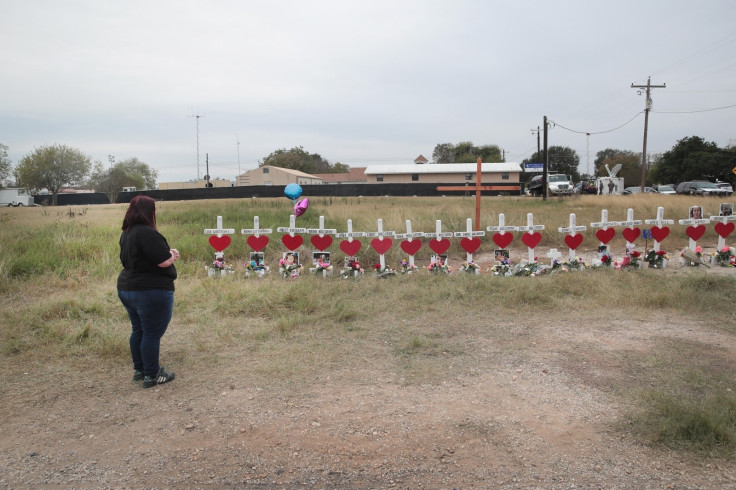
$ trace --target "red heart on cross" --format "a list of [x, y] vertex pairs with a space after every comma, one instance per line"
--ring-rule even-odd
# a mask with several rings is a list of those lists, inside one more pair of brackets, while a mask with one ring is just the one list
[[269, 237], [262, 235], [259, 236], [251, 235], [247, 239], [248, 244], [254, 251], [258, 252], [262, 250], [267, 246], [269, 242]]
[[284, 245], [291, 251], [293, 251], [301, 246], [303, 242], [303, 237], [299, 235], [292, 236], [288, 234], [282, 236], [281, 240]]
[[449, 249], [450, 245], [449, 239], [445, 238], [437, 240], [436, 238], [429, 241], [429, 247], [437, 254], [443, 254]]
[[318, 236], [320, 235], [313, 235], [310, 240], [313, 246], [320, 251], [324, 251], [326, 249], [331, 245], [333, 240], [330, 235]]
[[480, 248], [481, 242], [480, 238], [476, 237], [469, 238], [467, 237], [463, 237], [460, 242], [461, 247], [466, 251], [466, 253], [472, 254]]
[[411, 240], [405, 240], [400, 243], [400, 246], [403, 251], [409, 255], [413, 256], [420, 249], [422, 244], [420, 240], [415, 239]]
[[495, 233], [492, 237], [493, 240], [499, 248], [504, 249], [510, 245], [513, 240], [513, 233]]
[[626, 227], [622, 232], [623, 237], [630, 243], [634, 243], [637, 238], [641, 235], [641, 231], [638, 227], [630, 228]]
[[573, 250], [577, 249], [583, 241], [583, 234], [576, 234], [574, 235], [566, 235], [564, 239], [565, 242], [570, 249]]
[[214, 235], [209, 238], [209, 243], [216, 251], [221, 252], [229, 246], [231, 242], [231, 238], [227, 235], [219, 237]]
[[374, 250], [378, 253], [382, 255], [386, 253], [391, 247], [393, 242], [391, 238], [384, 237], [383, 239], [375, 238], [371, 241], [371, 245]]
[[661, 242], [669, 235], [670, 231], [669, 227], [664, 226], [662, 227], [653, 226], [650, 231], [653, 239], [658, 242]]
[[533, 249], [541, 242], [542, 236], [540, 233], [536, 232], [531, 233], [527, 232], [522, 235], [521, 239], [524, 244], [528, 247]]
[[706, 227], [703, 225], [698, 225], [694, 226], [688, 226], [686, 229], [686, 235], [690, 238], [695, 241], [699, 240], [706, 232]]
[[595, 234], [601, 243], [606, 244], [610, 242], [614, 238], [615, 234], [615, 230], [612, 228], [608, 228], [606, 229], [602, 229], [598, 230]]
[[358, 240], [351, 241], [346, 239], [346, 240], [341, 241], [339, 246], [342, 251], [348, 256], [354, 256], [358, 253], [362, 246], [362, 242]]
[[735, 222], [721, 223], [720, 222], [715, 225], [715, 231], [720, 237], [725, 238], [733, 232], [736, 227]]

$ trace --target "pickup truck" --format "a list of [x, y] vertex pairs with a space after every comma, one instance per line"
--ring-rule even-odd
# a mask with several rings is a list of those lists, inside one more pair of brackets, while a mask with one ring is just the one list
[[[568, 176], [563, 174], [548, 174], [548, 183], [549, 195], [557, 196], [568, 195], [573, 195], [574, 187]], [[543, 191], [542, 186], [542, 175], [537, 175], [530, 180], [527, 186], [527, 192], [533, 196], [541, 196]]]

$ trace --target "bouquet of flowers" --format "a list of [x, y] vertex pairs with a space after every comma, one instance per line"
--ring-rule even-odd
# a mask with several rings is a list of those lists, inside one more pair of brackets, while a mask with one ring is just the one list
[[253, 274], [257, 274], [259, 277], [264, 275], [269, 270], [268, 266], [264, 265], [262, 262], [255, 260], [250, 261], [243, 264], [246, 270], [246, 275]]
[[396, 275], [396, 270], [386, 266], [382, 268], [380, 263], [376, 263], [373, 267], [374, 273], [380, 278], [385, 278], [390, 277]]
[[514, 276], [529, 276], [533, 277], [539, 275], [540, 271], [538, 261], [534, 261], [532, 262], [523, 262], [517, 265], [510, 273]]
[[652, 249], [648, 251], [645, 259], [648, 263], [650, 268], [657, 268], [659, 269], [664, 268], [665, 262], [663, 262], [670, 259], [666, 252], [662, 250], [658, 251]]
[[448, 274], [452, 273], [452, 268], [448, 265], [443, 260], [439, 259], [433, 259], [427, 267], [427, 270], [431, 272]]
[[298, 278], [303, 268], [301, 264], [297, 263], [288, 255], [286, 257], [279, 260], [279, 266], [282, 277], [287, 278], [285, 277]]
[[353, 257], [346, 258], [345, 268], [341, 270], [341, 275], [345, 278], [353, 277], [364, 273], [364, 271], [357, 259]]
[[563, 263], [563, 266], [565, 266], [570, 270], [584, 270], [586, 267], [586, 265], [582, 259], [578, 257], [572, 260], [567, 261]]
[[460, 268], [461, 271], [474, 274], [479, 274], [480, 269], [479, 265], [472, 261], [470, 262], [465, 262]]
[[494, 275], [511, 276], [512, 264], [508, 258], [503, 258], [498, 265], [494, 265], [491, 269]]
[[731, 266], [736, 266], [736, 255], [734, 255], [733, 249], [729, 247], [725, 246], [719, 250], [714, 255], [717, 263], [722, 266], [726, 267]]
[[327, 260], [320, 257], [315, 265], [314, 272], [318, 274], [323, 272], [324, 271], [331, 271], [332, 269], [332, 265]]
[[416, 268], [415, 264], [410, 264], [408, 260], [406, 259], [402, 259], [400, 263], [401, 270], [400, 268], [400, 270], [402, 274], [411, 274]]
[[233, 267], [225, 262], [223, 255], [217, 254], [214, 261], [210, 267], [206, 267], [209, 276], [224, 275], [235, 273]]
[[601, 256], [600, 260], [601, 262], [601, 266], [606, 267], [610, 267], [612, 263], [612, 259], [610, 255], [605, 254]]

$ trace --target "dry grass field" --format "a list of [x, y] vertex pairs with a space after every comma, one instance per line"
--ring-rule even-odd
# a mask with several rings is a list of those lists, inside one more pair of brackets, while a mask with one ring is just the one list
[[[181, 251], [173, 322], [162, 341], [162, 364], [178, 375], [172, 383], [147, 390], [133, 383], [127, 343], [129, 323], [116, 295], [117, 241], [124, 205], [59, 208], [8, 209], [0, 212], [0, 412], [0, 486], [9, 488], [60, 487], [443, 488], [736, 488], [736, 302], [736, 268], [679, 266], [677, 256], [688, 240], [678, 223], [662, 245], [674, 258], [665, 270], [593, 270], [528, 277], [498, 277], [488, 272], [495, 247], [487, 236], [475, 258], [483, 274], [433, 275], [424, 270], [387, 279], [302, 276], [296, 280], [244, 277], [242, 263], [249, 254], [244, 238], [238, 234], [226, 252], [237, 273], [229, 277], [207, 278], [204, 268], [213, 258], [203, 229], [213, 227], [219, 214], [228, 228], [251, 228], [256, 214], [264, 227], [288, 226], [289, 200], [160, 202], [159, 227], [172, 245]], [[571, 212], [588, 228], [578, 254], [589, 263], [597, 249], [591, 226], [607, 208], [610, 220], [625, 220], [627, 207], [635, 209], [635, 219], [652, 219], [663, 205], [666, 219], [685, 219], [689, 205], [702, 205], [707, 215], [718, 205], [680, 196], [589, 197], [544, 201], [532, 199], [483, 197], [483, 227], [497, 225], [498, 213], [505, 213], [507, 225], [525, 225], [527, 212], [546, 227], [537, 253], [543, 261], [548, 248], [565, 249], [558, 227], [566, 226]], [[415, 231], [434, 232], [437, 218], [445, 231], [465, 231], [465, 219], [474, 215], [473, 198], [316, 198], [297, 225], [315, 229], [321, 214], [327, 227], [344, 232], [349, 218], [355, 231], [375, 231], [378, 218], [387, 230], [403, 231], [409, 218]], [[265, 257], [274, 262], [284, 248], [274, 232]], [[714, 252], [717, 238], [711, 225], [699, 244]], [[517, 235], [511, 246], [512, 262], [528, 255]], [[459, 265], [466, 257], [454, 238], [449, 261]], [[378, 260], [366, 241], [359, 256], [366, 265]], [[403, 257], [396, 242], [385, 259], [394, 266]], [[624, 253], [620, 230], [610, 246], [616, 256]], [[425, 242], [415, 260], [425, 266], [430, 256]], [[343, 255], [335, 243], [331, 248], [335, 262]]]

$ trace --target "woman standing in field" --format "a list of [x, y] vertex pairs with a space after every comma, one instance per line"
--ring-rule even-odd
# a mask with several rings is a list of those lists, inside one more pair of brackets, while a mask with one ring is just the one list
[[123, 268], [117, 279], [118, 295], [129, 316], [132, 326], [132, 332], [129, 340], [134, 370], [133, 381], [143, 381], [143, 387], [148, 388], [174, 380], [174, 373], [167, 373], [159, 364], [160, 339], [164, 334], [172, 317], [174, 294], [174, 280], [178, 277], [174, 263], [179, 257], [179, 251], [170, 248], [165, 238], [157, 231], [156, 222], [155, 201], [149, 197], [141, 195], [132, 199], [123, 220], [120, 242], [120, 258]]

